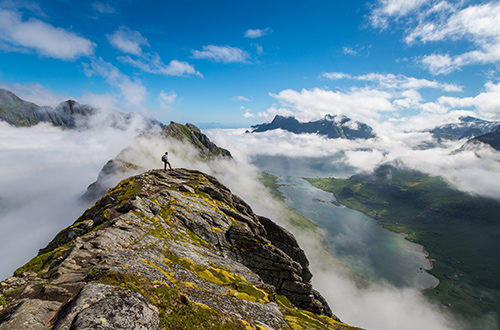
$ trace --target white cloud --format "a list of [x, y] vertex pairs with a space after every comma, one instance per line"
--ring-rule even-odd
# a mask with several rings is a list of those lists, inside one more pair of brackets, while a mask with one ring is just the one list
[[345, 55], [350, 55], [354, 56], [358, 55], [358, 52], [351, 47], [344, 47], [343, 46], [342, 51]]
[[[327, 114], [338, 115], [346, 115], [354, 119], [362, 121], [373, 121], [380, 117], [381, 113], [389, 111], [395, 111], [396, 109], [391, 102], [392, 94], [384, 91], [369, 88], [352, 90], [346, 93], [338, 91], [337, 92], [316, 88], [311, 90], [303, 89], [299, 92], [289, 89], [276, 94], [269, 94], [273, 97], [281, 102], [298, 120], [305, 121], [322, 118]], [[268, 111], [272, 111], [276, 108], [272, 107]]]
[[128, 76], [120, 72], [120, 70], [108, 62], [106, 62], [101, 58], [91, 60], [91, 66], [92, 72], [96, 73], [103, 77], [110, 85], [119, 88], [122, 96], [131, 107], [141, 105], [146, 98], [147, 94], [147, 90], [142, 84], [142, 82], [138, 79], [131, 80]]
[[247, 38], [254, 39], [262, 37], [271, 32], [269, 28], [268, 27], [264, 29], [249, 29], [245, 32], [244, 36]]
[[407, 15], [412, 12], [417, 10], [430, 1], [431, 0], [415, 0], [411, 1], [403, 0], [379, 0], [377, 4], [374, 7], [370, 19], [371, 23], [374, 27], [383, 29], [387, 28], [388, 20], [393, 17], [399, 17]]
[[207, 46], [203, 46], [203, 51], [197, 50], [192, 50], [193, 58], [200, 59], [207, 59], [211, 60], [215, 62], [232, 63], [236, 63], [238, 62], [243, 63], [247, 62], [248, 58], [250, 57], [249, 53], [239, 48], [227, 46], [221, 46], [209, 45]]
[[136, 60], [127, 55], [118, 57], [119, 60], [140, 69], [145, 72], [155, 74], [184, 77], [190, 75], [195, 75], [200, 77], [204, 77], [201, 73], [195, 70], [194, 66], [186, 62], [175, 60], [171, 60], [169, 64], [165, 64], [157, 53], [144, 53], [141, 46], [149, 46], [147, 39], [142, 36], [140, 32], [131, 30], [127, 27], [121, 26], [119, 29], [107, 37], [111, 45], [125, 53], [137, 56]]
[[[88, 185], [95, 180], [102, 166], [130, 143], [137, 131], [128, 130], [124, 131], [109, 128], [79, 132], [57, 128], [47, 124], [42, 124], [29, 128], [16, 128], [0, 121], [0, 152], [2, 156], [0, 163], [0, 202], [4, 207], [0, 207], [0, 261], [0, 278], [11, 276], [13, 271], [35, 256], [38, 250], [43, 247], [63, 228], [72, 224], [90, 205], [84, 204], [77, 199], [85, 192]], [[10, 248], [15, 245], [15, 252]]]
[[119, 29], [112, 34], [107, 36], [108, 40], [112, 46], [125, 53], [131, 54], [139, 56], [142, 55], [142, 46], [149, 46], [147, 39], [142, 36], [140, 32], [131, 30], [125, 26], [121, 26]]
[[244, 118], [254, 118], [255, 116], [254, 114], [249, 111], [245, 111], [245, 113], [243, 115]]
[[413, 1], [391, 0], [379, 1], [379, 6], [374, 9], [371, 16], [372, 26], [380, 28], [387, 28], [389, 19], [404, 22], [405, 35], [404, 39], [405, 43], [411, 46], [417, 43], [460, 42], [470, 43], [469, 51], [462, 53], [448, 51], [444, 53], [438, 51], [432, 54], [420, 56], [418, 60], [421, 65], [433, 74], [448, 74], [469, 65], [482, 65], [500, 62], [500, 9], [500, 3], [494, 1], [471, 5], [461, 1], [452, 3], [445, 1], [434, 2], [426, 0]]
[[341, 72], [325, 72], [327, 73], [323, 73], [318, 77], [332, 80], [336, 80], [346, 78], [346, 75]]
[[10, 51], [29, 52], [34, 51], [40, 55], [69, 61], [77, 59], [82, 56], [91, 56], [94, 52], [95, 44], [89, 40], [79, 36], [73, 32], [58, 28], [34, 18], [24, 21], [19, 13], [8, 10], [0, 9], [0, 48]]
[[193, 65], [192, 65], [187, 62], [182, 62], [177, 60], [173, 60], [168, 64], [163, 63], [163, 62], [158, 54], [145, 54], [140, 59], [135, 60], [128, 56], [120, 57], [119, 58], [122, 62], [127, 63], [140, 69], [147, 73], [184, 77], [189, 75], [193, 75], [203, 77], [201, 73], [195, 69]]
[[21, 84], [17, 83], [11, 84], [0, 82], [0, 88], [6, 89], [12, 92], [16, 95], [22, 99], [36, 104], [40, 106], [49, 106], [54, 107], [63, 101], [73, 97], [66, 95], [59, 95], [48, 89], [44, 86], [38, 83], [32, 84]]
[[485, 91], [473, 97], [458, 98], [456, 97], [443, 96], [438, 99], [439, 104], [446, 105], [453, 108], [474, 107], [481, 116], [492, 119], [499, 120], [500, 118], [500, 83], [496, 84], [490, 81], [485, 84]]
[[166, 91], [161, 91], [158, 97], [159, 100], [162, 107], [162, 108], [166, 109], [170, 109], [170, 104], [174, 103], [177, 98], [177, 95], [175, 91], [165, 92]]
[[353, 79], [363, 81], [367, 81], [378, 82], [383, 88], [399, 90], [400, 89], [414, 89], [416, 90], [424, 88], [429, 88], [440, 89], [449, 92], [457, 92], [462, 91], [462, 87], [456, 85], [438, 82], [434, 80], [420, 79], [412, 77], [407, 77], [403, 75], [399, 74], [398, 75], [390, 74], [371, 73], [363, 75], [350, 77]]
[[258, 55], [262, 55], [264, 51], [263, 52], [263, 47], [260, 45], [256, 43], [254, 43], [250, 44], [256, 48], [256, 51]]
[[246, 97], [242, 96], [236, 96], [232, 98], [232, 100], [243, 101], [247, 102], [251, 102], [251, 100]]

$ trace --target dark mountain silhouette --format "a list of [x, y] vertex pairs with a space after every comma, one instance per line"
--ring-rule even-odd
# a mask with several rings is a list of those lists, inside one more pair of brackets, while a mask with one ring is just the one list
[[367, 124], [352, 120], [345, 116], [337, 116], [327, 115], [321, 120], [306, 122], [300, 122], [293, 117], [287, 117], [276, 115], [272, 122], [253, 126], [252, 127], [251, 133], [263, 132], [276, 129], [283, 129], [298, 134], [311, 133], [315, 133], [320, 135], [324, 135], [332, 139], [340, 138], [353, 139], [367, 139], [375, 137], [372, 128]]
[[97, 122], [102, 125], [124, 129], [134, 120], [140, 117], [144, 122], [146, 128], [150, 129], [155, 126], [161, 126], [161, 123], [153, 119], [147, 119], [137, 114], [118, 112], [120, 111], [109, 111], [105, 113], [91, 106], [81, 104], [73, 100], [68, 100], [61, 103], [55, 108], [44, 106], [39, 106], [33, 103], [23, 100], [10, 91], [4, 89], [0, 89], [0, 119], [15, 127], [30, 127], [43, 122], [49, 123], [55, 126], [70, 129], [87, 129], [96, 124], [91, 118], [95, 116], [104, 115]]

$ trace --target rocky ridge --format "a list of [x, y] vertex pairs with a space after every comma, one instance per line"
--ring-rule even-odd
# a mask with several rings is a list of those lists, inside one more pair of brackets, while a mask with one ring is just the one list
[[254, 214], [248, 205], [215, 178], [196, 171], [177, 169], [169, 171], [154, 170], [123, 180], [70, 226], [62, 231], [33, 259], [0, 284], [0, 329], [161, 329], [354, 329], [333, 317], [329, 306], [319, 293], [312, 288], [307, 259], [292, 234], [266, 218]]
[[115, 158], [108, 161], [101, 170], [96, 181], [90, 184], [82, 197], [84, 201], [94, 202], [101, 197], [120, 180], [132, 175], [145, 171], [146, 169], [136, 163], [139, 156], [134, 157], [134, 163], [127, 161], [125, 154], [132, 152], [137, 155], [143, 151], [137, 141], [141, 139], [149, 139], [158, 138], [164, 141], [173, 139], [193, 145], [197, 151], [197, 158], [202, 161], [224, 158], [229, 159], [233, 158], [229, 150], [219, 147], [214, 143], [194, 125], [189, 123], [185, 125], [173, 122], [168, 125], [164, 125], [160, 132], [146, 132], [137, 137], [135, 143], [121, 151]]

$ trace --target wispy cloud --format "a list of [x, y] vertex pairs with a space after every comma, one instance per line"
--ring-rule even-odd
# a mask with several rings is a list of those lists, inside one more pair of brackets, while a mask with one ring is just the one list
[[271, 32], [270, 28], [266, 27], [265, 29], [248, 29], [244, 34], [244, 35], [246, 38], [255, 39], [262, 37], [266, 35]]
[[107, 36], [108, 40], [112, 46], [125, 53], [141, 56], [143, 53], [142, 46], [149, 46], [147, 39], [142, 36], [140, 32], [131, 30], [125, 26], [121, 26], [119, 29], [112, 34]]
[[230, 99], [232, 100], [241, 101], [249, 102], [252, 101], [248, 98], [243, 96], [236, 96]]
[[94, 54], [95, 44], [89, 40], [80, 36], [73, 32], [61, 28], [55, 27], [40, 20], [33, 18], [23, 22], [21, 15], [17, 12], [9, 10], [0, 9], [0, 48], [7, 51], [28, 52], [35, 52], [43, 56], [69, 61], [78, 59], [82, 56], [90, 56]]
[[92, 8], [97, 12], [101, 14], [112, 14], [116, 13], [116, 9], [108, 3], [100, 2], [97, 1], [92, 3]]
[[[140, 32], [132, 30], [122, 25], [119, 29], [112, 34], [107, 36], [108, 40], [112, 46], [124, 53], [130, 54], [126, 56], [119, 56], [118, 59], [124, 63], [129, 64], [147, 73], [183, 77], [192, 75], [202, 77], [204, 76], [199, 71], [195, 70], [194, 66], [184, 61], [172, 60], [167, 64], [165, 64], [157, 53], [144, 52], [142, 48], [144, 46], [150, 46], [146, 38], [142, 36]], [[135, 58], [131, 58], [132, 54]]]
[[346, 46], [342, 48], [342, 52], [346, 55], [350, 55], [354, 56], [358, 55], [358, 52], [351, 47], [348, 47]]
[[336, 80], [346, 78], [347, 76], [341, 72], [326, 72], [319, 75], [319, 78], [322, 78], [330, 80]]
[[147, 96], [147, 90], [139, 79], [132, 79], [128, 76], [120, 72], [120, 70], [110, 63], [103, 60], [102, 58], [92, 59], [90, 66], [87, 70], [87, 75], [93, 74], [97, 74], [104, 78], [110, 85], [118, 88], [119, 89], [124, 100], [132, 106], [137, 106], [143, 103]]
[[250, 56], [248, 52], [237, 47], [208, 45], [201, 48], [204, 50], [192, 50], [193, 58], [200, 59], [206, 59], [211, 60], [215, 62], [232, 63], [246, 63]]
[[377, 82], [383, 87], [389, 89], [411, 89], [418, 90], [424, 88], [429, 88], [440, 89], [449, 92], [458, 92], [462, 91], [462, 87], [453, 84], [443, 83], [433, 80], [421, 79], [412, 77], [408, 77], [401, 74], [396, 75], [394, 74], [390, 74], [370, 73], [365, 75], [355, 76], [351, 78], [353, 79], [363, 81]]
[[195, 69], [193, 65], [192, 65], [187, 62], [183, 62], [176, 60], [171, 61], [167, 64], [163, 63], [161, 59], [158, 54], [147, 54], [137, 59], [133, 59], [129, 56], [118, 57], [122, 62], [127, 63], [136, 67], [147, 73], [157, 74], [182, 77], [192, 75], [202, 77], [204, 76], [201, 73]]
[[173, 90], [169, 92], [161, 91], [158, 97], [158, 99], [163, 109], [167, 109], [168, 110], [170, 109], [170, 105], [174, 103], [177, 98], [177, 93]]

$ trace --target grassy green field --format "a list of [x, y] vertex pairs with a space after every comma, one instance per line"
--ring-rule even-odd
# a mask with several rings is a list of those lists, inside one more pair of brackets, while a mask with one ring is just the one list
[[454, 189], [438, 177], [430, 177], [414, 171], [396, 168], [391, 166], [381, 166], [372, 175], [358, 174], [346, 179], [307, 179], [310, 183], [319, 188], [333, 193], [341, 204], [360, 211], [377, 220], [383, 227], [396, 232], [405, 233], [410, 241], [423, 245], [429, 253], [429, 257], [433, 262], [435, 268], [429, 272], [441, 280], [437, 288], [425, 290], [425, 294], [440, 303], [441, 307], [446, 308], [470, 321], [492, 317], [500, 319], [500, 201], [472, 195]]

